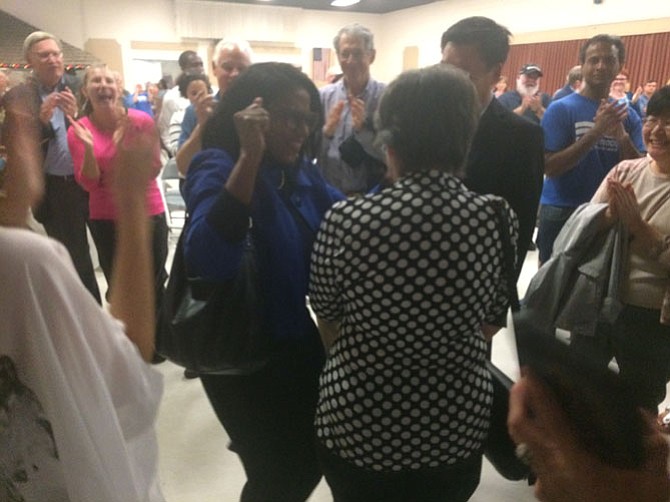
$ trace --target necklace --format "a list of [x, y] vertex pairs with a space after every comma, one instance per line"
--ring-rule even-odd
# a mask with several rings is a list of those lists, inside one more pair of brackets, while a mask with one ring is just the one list
[[278, 185], [277, 188], [279, 190], [283, 189], [285, 185], [285, 171], [283, 168], [281, 171], [281, 177]]

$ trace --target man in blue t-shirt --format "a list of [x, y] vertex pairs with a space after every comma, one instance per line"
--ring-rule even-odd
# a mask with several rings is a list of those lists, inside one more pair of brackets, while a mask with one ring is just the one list
[[540, 203], [539, 224], [537, 240], [540, 263], [546, 262], [551, 256], [554, 241], [568, 218], [577, 206], [589, 201], [610, 169], [622, 160], [639, 157], [644, 149], [641, 133], [641, 122], [637, 113], [625, 104], [608, 99], [610, 84], [623, 66], [625, 59], [625, 49], [619, 37], [608, 35], [597, 35], [585, 43], [580, 50], [583, 82], [580, 91], [552, 103], [546, 111], [542, 122], [545, 138], [545, 179]]
[[646, 118], [646, 110], [648, 101], [657, 89], [657, 81], [653, 78], [648, 78], [643, 87], [639, 87], [631, 98], [631, 102], [642, 119]]

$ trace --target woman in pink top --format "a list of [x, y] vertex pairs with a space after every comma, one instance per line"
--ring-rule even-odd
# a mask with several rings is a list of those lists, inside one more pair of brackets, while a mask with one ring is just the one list
[[[89, 67], [86, 72], [81, 92], [85, 100], [82, 118], [75, 122], [70, 116], [71, 126], [67, 133], [68, 144], [73, 159], [75, 178], [89, 193], [89, 207], [90, 227], [102, 270], [109, 285], [111, 278], [116, 236], [115, 222], [117, 218], [117, 209], [112, 192], [112, 179], [115, 174], [117, 154], [117, 140], [123, 130], [130, 133], [150, 130], [155, 127], [153, 120], [148, 114], [132, 109], [126, 110], [121, 104], [119, 90], [115, 81], [113, 72], [103, 65]], [[167, 276], [164, 265], [167, 257], [167, 241], [168, 229], [165, 217], [165, 209], [156, 180], [152, 179], [146, 193], [147, 215], [152, 219], [152, 245], [157, 309], [161, 304], [164, 282]], [[156, 175], [160, 172], [159, 141], [156, 134], [155, 156], [153, 161]]]

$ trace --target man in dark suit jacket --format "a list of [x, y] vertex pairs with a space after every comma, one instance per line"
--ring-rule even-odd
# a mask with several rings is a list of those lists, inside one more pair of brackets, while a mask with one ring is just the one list
[[465, 171], [464, 183], [472, 191], [483, 194], [490, 193], [505, 198], [517, 215], [519, 222], [519, 239], [517, 251], [516, 276], [518, 280], [534, 230], [539, 199], [542, 190], [544, 166], [544, 150], [542, 129], [537, 125], [507, 110], [493, 97], [492, 90], [499, 77], [508, 53], [510, 32], [490, 19], [483, 17], [470, 17], [457, 22], [442, 34], [442, 62], [456, 66], [469, 73], [478, 93], [482, 109], [482, 114], [471, 148]]
[[45, 32], [33, 32], [25, 39], [23, 47], [27, 62], [31, 65], [33, 73], [28, 84], [39, 107], [39, 116], [41, 128], [41, 144], [44, 157], [45, 193], [39, 208], [34, 213], [36, 219], [43, 224], [47, 234], [64, 244], [71, 256], [74, 265], [84, 285], [100, 303], [101, 299], [90, 255], [86, 229], [88, 218], [88, 194], [78, 184], [74, 178], [74, 169], [66, 138], [70, 118], [76, 118], [78, 109], [77, 95], [81, 84], [76, 77], [65, 73], [61, 43], [55, 36]]

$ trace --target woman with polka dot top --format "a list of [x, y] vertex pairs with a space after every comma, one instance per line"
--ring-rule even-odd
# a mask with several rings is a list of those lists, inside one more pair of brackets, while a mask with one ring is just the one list
[[[336, 502], [363, 501], [467, 501], [479, 484], [483, 444], [488, 430], [493, 388], [485, 364], [488, 341], [504, 322], [508, 306], [504, 255], [506, 246], [514, 253], [517, 233], [515, 215], [502, 199], [470, 193], [459, 178], [479, 116], [474, 87], [466, 74], [452, 67], [442, 66], [403, 73], [386, 89], [376, 117], [380, 140], [385, 147], [393, 184], [378, 194], [337, 203], [325, 217], [315, 243], [311, 268], [310, 297], [329, 356], [320, 380], [320, 394], [316, 417], [317, 444], [321, 465]], [[502, 243], [500, 210], [495, 207], [503, 207], [504, 225], [508, 225], [512, 243]]]

